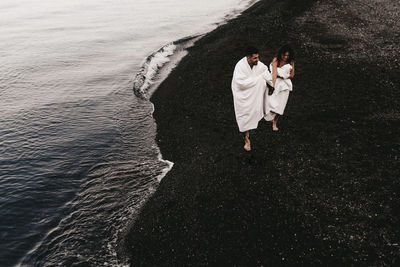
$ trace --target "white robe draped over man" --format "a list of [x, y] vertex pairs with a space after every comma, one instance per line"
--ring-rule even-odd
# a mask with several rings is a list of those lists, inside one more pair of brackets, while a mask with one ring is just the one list
[[259, 53], [257, 48], [253, 47], [249, 47], [246, 52], [246, 56], [237, 63], [234, 70], [232, 82], [232, 89], [236, 119], [240, 131], [245, 133], [244, 137], [245, 141], [244, 149], [250, 152], [251, 148], [249, 133], [249, 130], [256, 129], [260, 120], [264, 117], [265, 113], [264, 108], [269, 99], [266, 83], [272, 85], [272, 76], [266, 65], [259, 61]]

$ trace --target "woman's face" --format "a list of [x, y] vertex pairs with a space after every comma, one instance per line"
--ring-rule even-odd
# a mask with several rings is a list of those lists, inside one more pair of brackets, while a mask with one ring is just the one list
[[290, 55], [288, 51], [286, 52], [281, 55], [281, 59], [286, 62], [288, 61]]

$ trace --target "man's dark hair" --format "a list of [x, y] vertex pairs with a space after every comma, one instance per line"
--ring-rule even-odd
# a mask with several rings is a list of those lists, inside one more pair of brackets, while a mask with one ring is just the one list
[[259, 50], [256, 47], [252, 46], [248, 46], [246, 50], [246, 56], [250, 57], [254, 54], [259, 54]]

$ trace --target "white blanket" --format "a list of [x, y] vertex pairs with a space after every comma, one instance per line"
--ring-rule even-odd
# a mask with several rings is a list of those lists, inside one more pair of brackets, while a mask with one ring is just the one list
[[[293, 90], [293, 86], [290, 77], [289, 79], [292, 68], [291, 64], [286, 64], [283, 66], [277, 68], [277, 75], [279, 76], [276, 80], [275, 85], [275, 89], [272, 95], [270, 96], [265, 108], [266, 112], [264, 118], [269, 121], [275, 117], [274, 113], [278, 114], [283, 115], [287, 103], [289, 92]], [[270, 67], [272, 71], [272, 62]]]
[[235, 112], [237, 122], [240, 132], [244, 132], [253, 129], [257, 128], [259, 120], [264, 117], [264, 101], [268, 101], [268, 97], [266, 82], [272, 85], [272, 76], [266, 65], [261, 62], [251, 68], [247, 61], [247, 57], [244, 57], [236, 64], [233, 75], [232, 84], [232, 88]]
[[[285, 64], [284, 66], [280, 67], [277, 68], [278, 77], [275, 84], [275, 90], [279, 91], [278, 92], [286, 90], [292, 91], [293, 88], [291, 80], [289, 79], [292, 68], [293, 67], [289, 64]], [[272, 63], [270, 66], [271, 66], [272, 69]], [[283, 78], [278, 78], [281, 77]]]

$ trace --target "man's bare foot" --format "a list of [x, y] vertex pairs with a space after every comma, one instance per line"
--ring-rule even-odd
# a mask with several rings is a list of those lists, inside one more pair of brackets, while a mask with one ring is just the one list
[[277, 131], [280, 129], [275, 125], [272, 126], [273, 131]]
[[251, 151], [251, 147], [250, 143], [245, 143], [244, 148], [246, 151]]

